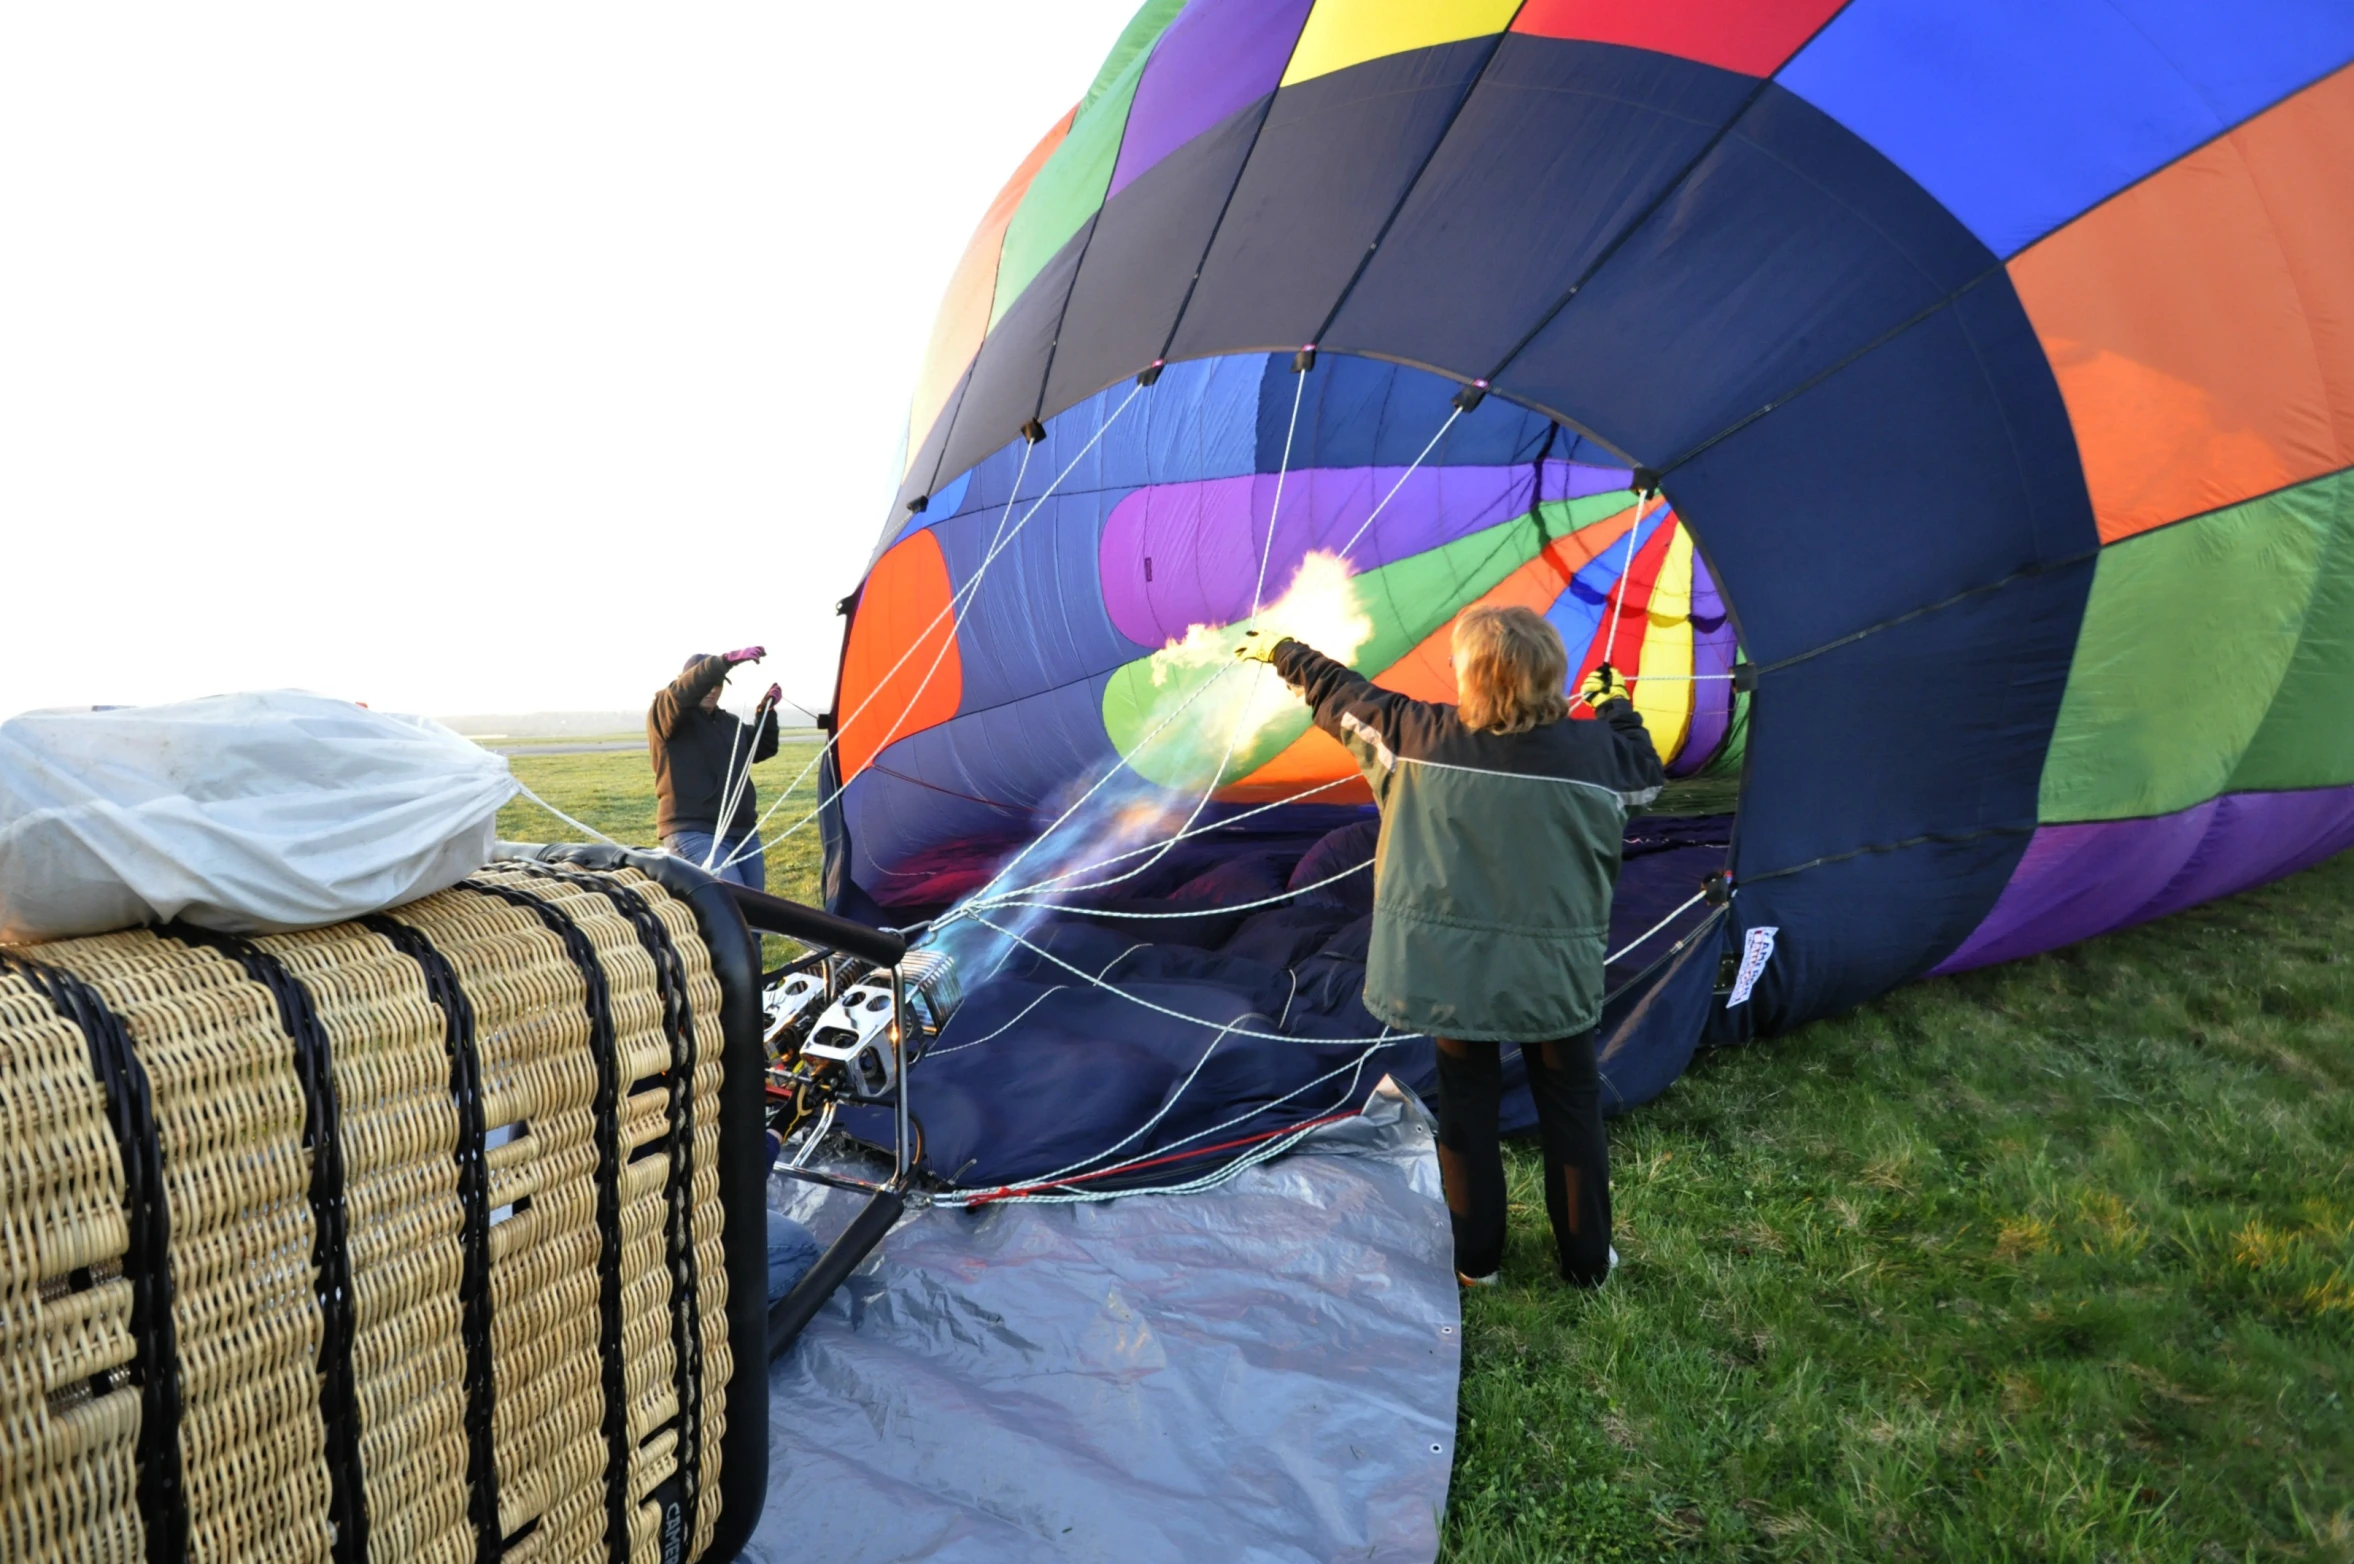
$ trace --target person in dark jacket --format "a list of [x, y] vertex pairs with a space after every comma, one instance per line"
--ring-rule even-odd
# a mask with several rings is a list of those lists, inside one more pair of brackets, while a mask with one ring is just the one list
[[[721, 655], [698, 654], [688, 659], [680, 675], [654, 696], [647, 716], [648, 742], [658, 798], [657, 833], [670, 852], [710, 869], [721, 877], [756, 890], [765, 889], [763, 849], [757, 835], [757, 801], [748, 768], [775, 755], [778, 747], [777, 708], [782, 690], [772, 683], [750, 724], [719, 708], [725, 680], [737, 665], [760, 661], [765, 649], [754, 645]], [[719, 823], [723, 810], [728, 814], [724, 833]]]
[[1365, 1006], [1394, 1029], [1432, 1036], [1438, 1054], [1440, 1171], [1453, 1224], [1458, 1274], [1467, 1285], [1491, 1283], [1503, 1257], [1507, 1200], [1499, 1140], [1502, 1043], [1519, 1045], [1537, 1106], [1548, 1205], [1562, 1277], [1579, 1285], [1600, 1285], [1613, 1263], [1606, 1146], [1593, 1038], [1602, 1007], [1604, 957], [1627, 810], [1653, 800], [1665, 779], [1653, 745], [1623, 686], [1605, 665], [1583, 691], [1598, 720], [1569, 720], [1566, 651], [1556, 630], [1528, 608], [1473, 607], [1458, 618], [1453, 637], [1457, 703], [1426, 703], [1387, 691], [1296, 640], [1244, 645], [1240, 656], [1269, 663], [1312, 707], [1315, 723], [1351, 750], [1381, 809]]

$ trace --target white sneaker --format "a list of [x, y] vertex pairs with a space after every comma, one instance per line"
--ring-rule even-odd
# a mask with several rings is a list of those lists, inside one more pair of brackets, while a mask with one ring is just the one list
[[1613, 1245], [1608, 1250], [1609, 1258], [1609, 1270], [1613, 1272], [1620, 1267], [1620, 1256]]
[[1457, 1271], [1458, 1286], [1465, 1288], [1478, 1287], [1493, 1287], [1499, 1284], [1500, 1273], [1491, 1273], [1485, 1276], [1473, 1277]]

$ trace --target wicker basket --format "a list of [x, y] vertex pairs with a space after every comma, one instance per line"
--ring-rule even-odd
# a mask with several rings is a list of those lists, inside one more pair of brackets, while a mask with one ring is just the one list
[[731, 1349], [718, 1159], [723, 1056], [720, 983], [691, 909], [638, 871], [511, 863], [386, 914], [311, 932], [242, 940], [185, 930], [139, 931], [0, 951], [0, 1558], [48, 1560], [639, 1560], [703, 1557], [717, 1527]]

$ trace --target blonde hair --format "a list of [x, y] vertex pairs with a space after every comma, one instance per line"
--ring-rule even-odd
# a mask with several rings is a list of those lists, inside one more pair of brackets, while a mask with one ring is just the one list
[[1501, 734], [1522, 733], [1568, 716], [1564, 690], [1568, 669], [1565, 645], [1553, 625], [1527, 607], [1478, 606], [1465, 611], [1456, 621], [1451, 644], [1462, 661], [1457, 713], [1467, 728]]

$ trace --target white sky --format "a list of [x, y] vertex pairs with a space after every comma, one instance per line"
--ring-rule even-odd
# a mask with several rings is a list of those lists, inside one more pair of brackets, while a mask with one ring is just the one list
[[824, 704], [841, 629], [830, 605], [854, 585], [889, 505], [905, 404], [936, 304], [968, 235], [1007, 173], [1085, 87], [1134, 0], [910, 0], [647, 7], [412, 2], [398, 6], [25, 4], [0, 13], [0, 716], [32, 706], [166, 700], [232, 689], [297, 686], [432, 714], [638, 708], [688, 653], [764, 642], [789, 697]]

